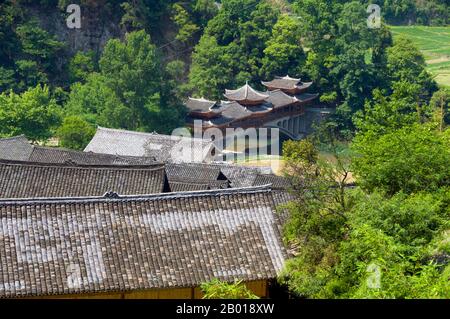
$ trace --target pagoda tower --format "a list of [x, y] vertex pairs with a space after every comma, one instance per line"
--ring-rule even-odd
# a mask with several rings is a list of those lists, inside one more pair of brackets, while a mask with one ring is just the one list
[[252, 88], [247, 82], [244, 86], [236, 90], [226, 90], [224, 96], [230, 101], [234, 101], [242, 105], [247, 106], [253, 106], [263, 104], [269, 96], [269, 95], [258, 91]]

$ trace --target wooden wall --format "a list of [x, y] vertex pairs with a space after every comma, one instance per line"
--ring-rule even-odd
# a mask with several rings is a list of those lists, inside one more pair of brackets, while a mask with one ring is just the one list
[[[203, 294], [199, 287], [194, 288], [161, 289], [144, 290], [140, 291], [120, 292], [89, 294], [78, 294], [42, 297], [48, 299], [91, 299], [202, 299]], [[264, 280], [256, 281], [246, 282], [245, 285], [255, 294], [260, 297], [264, 298], [268, 297], [268, 282]], [[41, 299], [41, 296], [37, 299]]]

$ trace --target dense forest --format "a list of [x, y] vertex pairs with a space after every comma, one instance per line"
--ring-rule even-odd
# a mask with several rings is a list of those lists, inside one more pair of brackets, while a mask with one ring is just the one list
[[[375, 89], [389, 95], [404, 82], [414, 83], [419, 102], [426, 102], [437, 88], [430, 77], [423, 70], [424, 63], [419, 53], [406, 42], [393, 43], [388, 27], [374, 30], [366, 27], [367, 1], [312, 0], [284, 1], [230, 0], [219, 2], [200, 0], [187, 2], [148, 0], [122, 1], [81, 1], [83, 26], [79, 31], [65, 28], [66, 6], [74, 1], [51, 0], [33, 1], [4, 1], [0, 6], [0, 102], [1, 121], [0, 136], [23, 134], [36, 141], [59, 135], [63, 146], [82, 148], [92, 134], [95, 125], [167, 133], [183, 124], [184, 112], [182, 101], [189, 95], [218, 99], [226, 88], [236, 88], [247, 81], [256, 86], [275, 75], [287, 74], [315, 81], [322, 102], [338, 108], [334, 124], [343, 135], [352, 135], [354, 131], [353, 114], [373, 101]], [[421, 1], [406, 0], [396, 1], [379, 1], [386, 23], [444, 24], [448, 22], [449, 7], [445, 0]]]
[[[337, 109], [310, 139], [298, 142], [289, 141], [284, 144], [285, 173], [292, 181], [295, 200], [286, 207], [291, 217], [286, 229], [286, 240], [296, 253], [281, 279], [296, 296], [312, 298], [411, 298], [450, 297], [449, 235], [450, 169], [449, 90], [439, 87], [427, 71], [424, 57], [411, 41], [404, 38], [393, 39], [388, 24], [447, 25], [450, 21], [450, 2], [446, 0], [387, 0], [371, 1], [317, 0], [223, 0], [219, 2], [200, 0], [187, 2], [162, 0], [106, 1], [82, 0], [83, 27], [78, 31], [64, 28], [67, 4], [77, 1], [49, 0], [35, 1], [17, 0], [0, 3], [0, 137], [24, 134], [34, 142], [43, 142], [57, 136], [61, 146], [82, 149], [94, 133], [96, 125], [115, 128], [165, 133], [184, 124], [185, 110], [182, 102], [188, 95], [218, 100], [226, 88], [233, 89], [247, 82], [260, 89], [260, 81], [287, 74], [315, 82], [314, 90], [320, 93], [320, 103]], [[380, 4], [383, 21], [381, 28], [367, 28], [367, 6], [370, 2]], [[324, 148], [334, 156], [333, 164], [324, 162], [318, 154]], [[370, 277], [380, 275], [381, 285], [370, 285]], [[357, 180], [356, 187], [347, 188], [350, 179]]]

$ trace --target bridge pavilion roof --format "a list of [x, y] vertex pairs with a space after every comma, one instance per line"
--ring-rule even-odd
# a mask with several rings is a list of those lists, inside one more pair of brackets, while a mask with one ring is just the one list
[[219, 108], [216, 101], [211, 101], [204, 98], [195, 98], [189, 97], [189, 99], [185, 102], [185, 106], [192, 112], [205, 113], [213, 112], [216, 113], [220, 113]]
[[262, 84], [268, 88], [270, 90], [274, 90], [278, 89], [283, 90], [304, 90], [308, 88], [312, 85], [312, 82], [301, 82], [301, 78], [292, 78], [288, 75], [284, 77], [276, 77], [272, 81], [266, 82], [262, 81]]
[[226, 90], [224, 95], [228, 100], [238, 102], [244, 105], [255, 105], [262, 104], [269, 96], [262, 92], [256, 90], [246, 83], [244, 86], [236, 90]]
[[221, 125], [253, 115], [258, 114], [268, 113], [273, 109], [271, 104], [266, 102], [261, 103], [261, 104], [250, 107], [246, 107], [235, 101], [230, 102], [226, 101], [222, 101], [221, 108], [221, 116], [214, 118], [210, 120], [212, 124], [217, 125]]
[[284, 106], [288, 105], [293, 104], [299, 101], [296, 96], [291, 96], [278, 89], [277, 90], [269, 91], [266, 92], [269, 96], [270, 97], [266, 100], [272, 104], [274, 108], [284, 107]]

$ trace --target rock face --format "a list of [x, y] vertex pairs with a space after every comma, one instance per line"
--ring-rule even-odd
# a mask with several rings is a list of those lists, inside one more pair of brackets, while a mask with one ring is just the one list
[[71, 29], [67, 27], [66, 20], [69, 14], [56, 8], [47, 8], [44, 10], [38, 7], [30, 8], [30, 12], [33, 17], [36, 17], [41, 27], [57, 37], [58, 40], [66, 43], [66, 50], [68, 55], [73, 55], [79, 51], [87, 51], [92, 50], [99, 54], [109, 39], [114, 38], [122, 38], [124, 34], [120, 27], [120, 17], [116, 17], [105, 9], [97, 7], [83, 6], [81, 9], [81, 29]]

